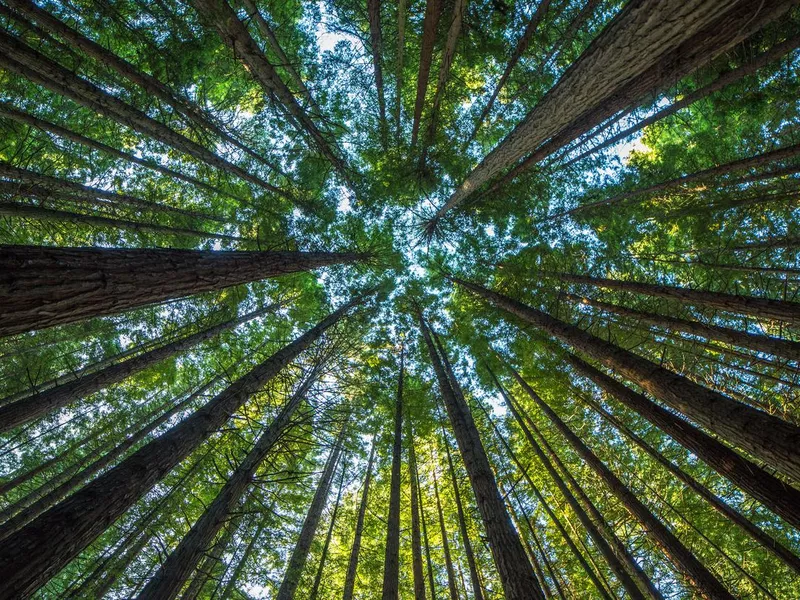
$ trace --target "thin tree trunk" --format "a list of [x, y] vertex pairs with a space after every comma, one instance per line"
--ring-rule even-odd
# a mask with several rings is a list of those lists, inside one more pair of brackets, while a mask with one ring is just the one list
[[434, 572], [427, 527], [427, 522], [424, 509], [425, 503], [419, 483], [419, 473], [416, 467], [415, 461], [413, 476], [417, 484], [419, 502], [421, 526], [427, 566], [428, 581], [431, 592], [431, 600], [436, 600], [437, 596], [434, 578]]
[[373, 438], [372, 445], [366, 471], [358, 515], [345, 580], [343, 595], [343, 600], [352, 600], [354, 590], [363, 532], [364, 523], [367, 507], [368, 498], [377, 441], [377, 433]]
[[400, 356], [400, 364], [396, 403], [392, 454], [389, 511], [387, 521], [387, 534], [385, 552], [383, 578], [382, 596], [383, 600], [399, 600], [399, 568], [400, 534], [401, 488], [402, 442], [403, 408], [404, 354], [404, 349], [401, 345]]
[[[345, 482], [346, 464], [346, 458], [342, 460], [343, 465], [342, 467], [339, 486], [336, 499], [330, 519], [330, 522], [322, 550], [313, 585], [309, 595], [308, 600], [316, 600], [318, 595], [329, 550], [337, 517]], [[224, 599], [228, 597], [227, 593], [223, 593], [222, 598]], [[236, 580], [232, 578], [232, 581]]]
[[145, 493], [229, 419], [246, 401], [344, 316], [352, 308], [364, 300], [359, 297], [334, 312], [289, 344], [282, 348], [216, 396], [192, 415], [140, 449], [122, 462], [8, 538], [0, 548], [0, 577], [5, 583], [0, 595], [1, 600], [24, 597], [31, 594], [82, 551]]
[[551, 0], [540, 0], [538, 5], [531, 18], [528, 22], [522, 36], [520, 37], [503, 73], [494, 88], [486, 104], [475, 123], [471, 134], [463, 148], [464, 150], [474, 140], [483, 123], [491, 111], [498, 96], [508, 80], [512, 71], [528, 48], [535, 32], [548, 11]]
[[653, 325], [665, 330], [681, 332], [711, 340], [737, 346], [759, 352], [763, 352], [792, 360], [800, 360], [800, 342], [736, 330], [721, 326], [640, 311], [622, 306], [590, 298], [581, 295], [565, 294], [566, 298], [573, 302], [587, 305], [625, 317]]
[[224, 524], [224, 531], [217, 539], [206, 553], [196, 570], [194, 575], [181, 598], [181, 600], [195, 600], [202, 593], [208, 582], [214, 575], [214, 571], [220, 563], [224, 554], [231, 542], [235, 533], [238, 529], [241, 523], [244, 513], [240, 512], [235, 515]]
[[440, 499], [436, 474], [434, 470], [433, 477], [434, 489], [438, 519], [439, 524], [445, 562], [450, 600], [460, 600], [456, 583], [455, 574], [451, 556], [447, 530], [444, 518]]
[[734, 600], [734, 598], [719, 581], [698, 559], [636, 496], [572, 431], [523, 379], [514, 369], [510, 370], [519, 384], [529, 396], [567, 440], [570, 445], [582, 459], [598, 476], [625, 507], [641, 524], [651, 539], [658, 545], [680, 572], [688, 578], [699, 594], [705, 598]]
[[795, 249], [800, 247], [800, 237], [796, 236], [786, 236], [788, 237], [770, 238], [765, 240], [732, 246], [730, 250], [737, 251], [753, 249], [771, 249], [775, 248], [790, 249]]
[[443, 0], [426, 0], [426, 6], [423, 24], [423, 33], [421, 41], [420, 62], [418, 73], [415, 105], [412, 128], [412, 137], [411, 142], [412, 146], [416, 145], [427, 91], [438, 24], [443, 10]]
[[361, 260], [365, 256], [356, 254], [285, 252], [229, 252], [164, 249], [61, 248], [28, 246], [0, 246], [0, 303], [4, 308], [0, 321], [0, 337], [104, 315], [115, 314], [136, 307], [258, 280], [333, 264]]
[[380, 19], [381, 0], [367, 0], [368, 17], [370, 36], [370, 43], [379, 110], [379, 128], [382, 146], [386, 148], [387, 144], [388, 126], [386, 116], [386, 107], [384, 89], [382, 62], [382, 54], [383, 46]]
[[408, 434], [409, 474], [411, 493], [410, 503], [411, 507], [411, 541], [414, 596], [415, 600], [426, 600], [424, 575], [421, 542], [419, 497], [419, 486], [417, 478], [417, 472], [415, 446], [415, 442], [411, 420], [407, 418]]
[[282, 582], [276, 596], [276, 600], [293, 600], [300, 581], [322, 513], [328, 498], [333, 477], [341, 455], [344, 439], [347, 432], [347, 426], [343, 425], [333, 450], [330, 455], [319, 482], [316, 491], [301, 529], [300, 534], [285, 571]]
[[[468, 176], [436, 214], [440, 218], [491, 179], [533, 151], [535, 159], [527, 158], [525, 162], [532, 165], [641, 98], [670, 85], [785, 13], [793, 4], [791, 0], [766, 0], [757, 6], [747, 1], [720, 0], [635, 0], [629, 2], [525, 118]], [[536, 149], [546, 145], [546, 154]]]
[[585, 353], [634, 382], [671, 407], [769, 464], [794, 479], [800, 482], [800, 455], [796, 450], [800, 443], [800, 429], [792, 424], [706, 388], [643, 358], [529, 306], [475, 284], [454, 278], [455, 282], [511, 314]]
[[511, 522], [500, 494], [480, 437], [469, 409], [452, 388], [427, 326], [420, 313], [419, 317], [420, 327], [435, 371], [439, 386], [474, 493], [501, 582], [508, 600], [544, 598], [523, 546]]
[[226, 132], [199, 106], [184, 98], [180, 98], [158, 79], [139, 70], [133, 65], [92, 40], [84, 36], [44, 10], [35, 5], [31, 0], [9, 0], [8, 5], [33, 19], [72, 45], [128, 80], [138, 85], [151, 96], [157, 98], [171, 107], [194, 123], [218, 136], [271, 168], [276, 169], [275, 165]]
[[78, 399], [85, 398], [94, 393], [116, 383], [123, 381], [160, 362], [173, 357], [182, 352], [251, 320], [275, 311], [281, 306], [278, 302], [267, 306], [184, 337], [98, 371], [93, 372], [73, 380], [0, 407], [0, 434], [18, 426], [51, 413]]
[[242, 571], [260, 538], [263, 531], [266, 527], [265, 523], [262, 520], [256, 530], [252, 535], [247, 545], [241, 558], [238, 562], [231, 577], [227, 583], [220, 596], [222, 600], [226, 600], [231, 597]]
[[288, 198], [286, 192], [220, 157], [199, 144], [187, 138], [117, 98], [46, 57], [7, 32], [0, 32], [0, 66], [29, 79], [55, 93], [66, 97], [92, 111], [105, 116], [211, 166]]
[[397, 30], [398, 28], [397, 39], [396, 74], [396, 102], [394, 108], [395, 134], [398, 144], [400, 143], [401, 125], [402, 99], [402, 92], [404, 81], [403, 73], [404, 67], [405, 41], [405, 32], [407, 16], [407, 0], [398, 0], [397, 6], [398, 16]]
[[669, 299], [702, 307], [743, 314], [766, 320], [780, 320], [800, 327], [800, 303], [748, 296], [744, 296], [679, 287], [570, 274], [566, 273], [546, 273], [556, 277], [562, 281], [584, 285], [624, 291]]

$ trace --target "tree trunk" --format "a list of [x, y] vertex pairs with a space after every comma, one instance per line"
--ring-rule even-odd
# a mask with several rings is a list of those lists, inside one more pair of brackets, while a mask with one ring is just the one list
[[329, 495], [331, 483], [341, 455], [344, 438], [347, 432], [346, 424], [341, 430], [333, 450], [330, 455], [317, 487], [316, 491], [301, 529], [300, 534], [284, 574], [281, 585], [276, 596], [276, 600], [292, 600], [296, 593], [321, 516]]
[[413, 476], [417, 484], [417, 488], [419, 495], [420, 521], [421, 521], [422, 535], [425, 551], [427, 567], [428, 581], [431, 592], [431, 600], [437, 600], [436, 589], [434, 578], [434, 573], [429, 541], [427, 526], [427, 520], [425, 516], [424, 504], [424, 498], [419, 481], [419, 473], [416, 467], [415, 461]]
[[427, 326], [419, 314], [420, 326], [437, 378], [441, 395], [444, 400], [448, 415], [469, 477], [506, 598], [510, 600], [537, 598], [544, 599], [523, 546], [511, 522], [500, 494], [478, 432], [468, 406], [459, 400], [450, 383]]
[[434, 489], [440, 533], [442, 540], [443, 551], [445, 562], [450, 600], [460, 600], [456, 583], [455, 574], [451, 556], [447, 530], [444, 518], [440, 499], [436, 474], [434, 470], [433, 477]]
[[399, 567], [400, 533], [401, 491], [402, 439], [403, 409], [404, 350], [401, 346], [399, 378], [397, 392], [394, 428], [394, 439], [392, 451], [391, 481], [390, 488], [389, 511], [387, 521], [387, 534], [385, 551], [382, 596], [383, 600], [399, 600]]
[[730, 248], [732, 250], [737, 251], [753, 249], [771, 249], [775, 248], [790, 249], [795, 249], [800, 247], [800, 237], [796, 236], [786, 236], [788, 237], [772, 238], [765, 240], [737, 245]]
[[[329, 525], [319, 561], [313, 585], [307, 600], [316, 600], [318, 596], [324, 570], [326, 563], [341, 500], [342, 494], [344, 490], [345, 476], [347, 464], [346, 465], [346, 458], [342, 460], [343, 464], [341, 472], [340, 481], [336, 499], [331, 516]], [[228, 596], [223, 592], [222, 599]], [[233, 577], [231, 581], [236, 581]], [[229, 586], [233, 584], [229, 582]]]
[[763, 335], [739, 331], [725, 327], [640, 311], [590, 298], [566, 293], [566, 298], [573, 302], [589, 305], [605, 311], [653, 325], [665, 330], [681, 332], [711, 340], [737, 346], [759, 352], [763, 352], [792, 360], [800, 360], [800, 342]]
[[[745, 0], [668, 0], [634, 0], [626, 5], [513, 131], [483, 159], [435, 215], [439, 218], [489, 181], [530, 153], [535, 153], [525, 161], [528, 166], [545, 157], [641, 98], [663, 89], [784, 14], [793, 4], [791, 0], [768, 0], [756, 6]], [[536, 149], [541, 146], [547, 148], [545, 153]]]
[[85, 398], [98, 391], [135, 375], [143, 370], [180, 353], [252, 319], [271, 313], [280, 307], [280, 303], [274, 303], [260, 309], [200, 331], [111, 366], [88, 374], [73, 380], [0, 407], [0, 434], [20, 425], [44, 416], [67, 405], [74, 400]]
[[522, 378], [515, 370], [511, 369], [515, 379], [564, 437], [582, 459], [597, 475], [632, 515], [638, 520], [649, 536], [662, 550], [681, 573], [687, 577], [703, 598], [733, 600], [735, 599], [714, 576], [693, 554], [617, 477], [555, 413]]
[[419, 487], [417, 476], [416, 456], [414, 444], [414, 437], [411, 420], [407, 418], [408, 430], [409, 474], [410, 483], [411, 527], [411, 541], [414, 596], [415, 600], [426, 600], [421, 541], [419, 495]]
[[397, 7], [398, 14], [397, 35], [396, 77], [396, 102], [394, 108], [395, 134], [398, 145], [400, 141], [401, 128], [402, 92], [404, 81], [403, 72], [404, 68], [405, 40], [405, 31], [407, 16], [407, 0], [398, 0]]
[[224, 554], [231, 542], [235, 533], [240, 526], [244, 513], [241, 512], [229, 519], [224, 525], [224, 530], [211, 547], [205, 554], [194, 575], [181, 598], [181, 600], [195, 600], [201, 595], [209, 580], [215, 577], [214, 573], [221, 561]]
[[68, 98], [94, 112], [107, 117], [211, 166], [275, 193], [286, 196], [285, 192], [222, 158], [204, 147], [151, 118], [141, 111], [112, 96], [97, 86], [71, 72], [25, 44], [19, 39], [5, 32], [0, 32], [0, 66], [29, 79], [55, 93]]
[[424, 16], [420, 55], [420, 63], [418, 71], [416, 96], [412, 130], [412, 146], [416, 145], [427, 91], [438, 24], [443, 10], [443, 0], [426, 0], [426, 7]]
[[157, 98], [194, 123], [218, 136], [226, 142], [235, 146], [271, 168], [276, 168], [272, 163], [226, 132], [199, 106], [184, 98], [179, 98], [169, 88], [156, 78], [139, 70], [133, 65], [92, 40], [84, 36], [44, 10], [35, 5], [31, 0], [9, 0], [8, 5], [33, 19], [72, 45], [110, 69], [142, 88], [150, 96]]
[[381, 0], [367, 0], [368, 17], [370, 34], [370, 43], [379, 110], [379, 130], [383, 147], [386, 148], [387, 144], [388, 125], [386, 118], [386, 106], [384, 92], [384, 88], [382, 64], [382, 52], [383, 46], [381, 30], [380, 17]]
[[0, 337], [94, 317], [119, 313], [129, 309], [207, 291], [218, 290], [244, 283], [333, 264], [358, 261], [365, 256], [352, 253], [254, 252], [229, 252], [163, 249], [60, 248], [27, 246], [0, 246], [0, 303], [4, 308], [0, 321]]
[[377, 438], [377, 433], [373, 438], [371, 449], [366, 471], [361, 499], [355, 530], [353, 542], [351, 549], [344, 587], [343, 596], [343, 600], [352, 600], [354, 590], [364, 525], [364, 521], [366, 513], [369, 490], [372, 474], [372, 469], [375, 457]]
[[747, 315], [766, 320], [780, 320], [796, 326], [800, 326], [800, 303], [715, 292], [631, 281], [627, 281], [562, 273], [547, 273], [567, 282], [624, 291], [669, 299], [702, 307]]
[[800, 492], [793, 488], [699, 429], [651, 401], [644, 396], [630, 389], [573, 355], [568, 355], [571, 365], [582, 375], [592, 381], [607, 393], [660, 429], [723, 476], [795, 527], [800, 529]]
[[800, 558], [753, 523], [748, 518], [737, 511], [710, 490], [664, 456], [628, 427], [617, 417], [613, 415], [593, 400], [579, 394], [578, 398], [621, 432], [678, 479], [694, 491], [719, 513], [739, 526], [763, 547], [800, 575]]
[[792, 424], [706, 388], [617, 346], [510, 298], [469, 282], [453, 278], [455, 282], [487, 300], [496, 306], [583, 352], [632, 381], [663, 402], [734, 444], [744, 449], [794, 479], [800, 482], [800, 455], [796, 450], [800, 442], [800, 429]]
[[336, 323], [354, 306], [364, 300], [359, 297], [334, 312], [221, 392], [195, 413], [137, 451], [122, 462], [8, 538], [0, 548], [0, 579], [6, 582], [0, 593], [0, 600], [24, 597], [31, 594], [82, 551], [145, 493], [219, 428], [255, 393], [313, 343], [330, 327]]
[[251, 537], [247, 545], [241, 558], [238, 562], [230, 578], [220, 596], [222, 600], [226, 600], [231, 597], [242, 571], [253, 551], [263, 532], [266, 527], [265, 523], [261, 521], [258, 527]]

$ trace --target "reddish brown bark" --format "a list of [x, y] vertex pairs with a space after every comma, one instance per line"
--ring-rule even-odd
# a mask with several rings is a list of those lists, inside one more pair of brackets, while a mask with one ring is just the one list
[[368, 17], [370, 34], [370, 43], [377, 95], [379, 111], [379, 128], [382, 144], [386, 148], [388, 133], [388, 125], [386, 117], [386, 108], [383, 77], [382, 58], [383, 45], [380, 18], [381, 18], [381, 0], [367, 0]]
[[416, 146], [428, 86], [434, 46], [436, 38], [436, 34], [443, 7], [443, 0], [427, 0], [423, 24], [423, 33], [421, 42], [420, 61], [418, 72], [416, 97], [412, 128], [412, 137], [411, 144]]

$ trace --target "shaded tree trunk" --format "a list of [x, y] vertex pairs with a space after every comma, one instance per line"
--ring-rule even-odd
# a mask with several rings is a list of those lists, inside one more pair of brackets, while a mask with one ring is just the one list
[[0, 246], [0, 303], [5, 307], [0, 319], [0, 337], [104, 315], [115, 314], [133, 308], [212, 290], [219, 290], [238, 284], [328, 265], [361, 260], [364, 255], [352, 254], [287, 252], [229, 252], [164, 249], [61, 248], [26, 246]]
[[214, 576], [215, 572], [241, 523], [244, 513], [240, 512], [228, 520], [224, 527], [224, 530], [204, 556], [197, 569], [194, 575], [181, 598], [181, 600], [194, 600], [200, 596], [207, 584]]
[[363, 301], [363, 297], [356, 299], [337, 310], [225, 389], [192, 415], [140, 449], [120, 463], [7, 539], [0, 549], [0, 577], [5, 583], [0, 592], [0, 599], [15, 599], [31, 594], [83, 550], [144, 494], [228, 420], [249, 398], [313, 343], [329, 328], [336, 323], [354, 306]]
[[412, 128], [412, 137], [411, 142], [412, 146], [416, 145], [427, 91], [438, 24], [443, 10], [443, 0], [426, 0], [426, 7], [424, 16], [420, 55], [420, 63], [418, 71], [416, 97]]
[[331, 483], [341, 455], [344, 438], [347, 432], [346, 424], [341, 430], [333, 450], [330, 455], [322, 474], [301, 530], [300, 534], [289, 561], [280, 587], [276, 596], [276, 600], [292, 600], [296, 593], [321, 516], [329, 495]]
[[566, 294], [567, 299], [574, 302], [589, 305], [605, 311], [653, 325], [665, 330], [683, 332], [710, 340], [733, 345], [759, 352], [763, 352], [793, 360], [800, 360], [800, 342], [731, 329], [726, 327], [651, 313], [644, 312], [618, 305], [582, 296], [571, 294]]
[[358, 515], [345, 580], [343, 595], [343, 600], [352, 600], [354, 590], [363, 532], [364, 522], [367, 508], [367, 504], [377, 441], [377, 433], [373, 438], [372, 445], [366, 471]]
[[380, 19], [381, 0], [367, 0], [368, 17], [370, 36], [370, 43], [377, 95], [379, 111], [379, 127], [381, 142], [385, 149], [387, 145], [388, 127], [386, 116], [386, 107], [384, 89], [382, 62], [382, 54], [383, 46]]
[[437, 596], [434, 578], [434, 573], [430, 547], [427, 526], [427, 521], [424, 508], [425, 504], [424, 499], [419, 482], [419, 473], [416, 467], [415, 461], [413, 476], [416, 482], [419, 495], [420, 521], [421, 521], [422, 535], [424, 545], [427, 567], [428, 581], [431, 592], [431, 600], [436, 600]]
[[[346, 468], [347, 467], [346, 458], [342, 459], [343, 464], [341, 472], [340, 481], [336, 499], [330, 519], [330, 523], [327, 531], [313, 585], [308, 598], [310, 600], [316, 600], [318, 595], [329, 550], [344, 488]], [[224, 593], [223, 598], [227, 597]]]
[[455, 282], [487, 300], [498, 307], [585, 353], [639, 385], [658, 399], [734, 444], [746, 450], [775, 468], [800, 482], [800, 455], [796, 450], [800, 442], [800, 429], [792, 424], [706, 388], [617, 346], [529, 306], [475, 284], [454, 278]]
[[399, 375], [396, 402], [392, 455], [389, 509], [387, 521], [387, 534], [384, 563], [382, 595], [383, 600], [399, 600], [399, 562], [400, 540], [401, 486], [402, 446], [404, 359], [404, 348], [401, 347]]
[[397, 6], [398, 16], [397, 31], [398, 29], [397, 37], [396, 78], [396, 102], [394, 108], [395, 134], [398, 145], [400, 141], [401, 125], [402, 99], [402, 92], [404, 81], [404, 74], [405, 36], [405, 31], [407, 16], [407, 0], [398, 0]]
[[92, 372], [73, 380], [0, 407], [0, 433], [51, 413], [67, 405], [72, 401], [86, 397], [113, 384], [118, 383], [164, 360], [174, 357], [179, 353], [253, 319], [275, 311], [280, 307], [280, 303], [274, 303], [247, 314], [210, 327], [162, 346], [145, 352], [127, 360], [113, 364], [101, 370]]
[[237, 564], [229, 580], [221, 593], [220, 597], [224, 600], [231, 598], [242, 571], [250, 557], [266, 526], [263, 520], [252, 535], [247, 545], [241, 558]]
[[636, 0], [627, 4], [523, 120], [468, 176], [436, 214], [440, 218], [489, 181], [530, 153], [525, 166], [535, 163], [643, 97], [665, 88], [783, 14], [793, 6], [791, 0], [767, 0], [758, 6], [746, 1], [678, 0], [670, 1]]
[[419, 494], [419, 484], [417, 478], [416, 454], [414, 444], [415, 442], [411, 420], [407, 418], [408, 434], [409, 474], [410, 484], [411, 530], [412, 569], [413, 573], [414, 596], [415, 600], [426, 600], [424, 575], [421, 542]]
[[521, 377], [514, 369], [510, 370], [519, 384], [566, 439], [570, 445], [582, 459], [598, 476], [625, 507], [641, 524], [649, 536], [671, 560], [682, 574], [688, 578], [701, 596], [710, 599], [719, 599], [734, 600], [734, 598], [707, 568], [694, 555], [617, 477], [572, 431]]
[[458, 592], [448, 538], [448, 535], [441, 504], [436, 474], [434, 470], [433, 476], [434, 490], [438, 519], [442, 541], [443, 551], [445, 562], [450, 600], [460, 600]]
[[427, 326], [420, 313], [419, 317], [420, 327], [438, 380], [440, 392], [444, 400], [447, 411], [474, 493], [501, 582], [508, 600], [543, 598], [530, 563], [503, 503], [482, 443], [468, 406], [459, 400], [450, 383]]

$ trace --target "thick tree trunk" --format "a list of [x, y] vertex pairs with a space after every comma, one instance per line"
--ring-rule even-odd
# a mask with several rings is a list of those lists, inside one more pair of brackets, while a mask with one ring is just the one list
[[146, 492], [220, 427], [256, 392], [314, 342], [364, 298], [358, 298], [334, 312], [221, 392], [195, 413], [137, 451], [122, 462], [8, 538], [0, 548], [0, 579], [6, 583], [0, 591], [0, 599], [16, 599], [31, 594], [82, 551]]
[[800, 455], [797, 451], [800, 441], [800, 429], [794, 425], [697, 384], [690, 380], [580, 329], [524, 304], [475, 284], [454, 278], [455, 282], [511, 314], [581, 351], [608, 367], [613, 369], [671, 407], [699, 423], [733, 444], [742, 448], [794, 479], [800, 482]]
[[403, 408], [404, 354], [404, 348], [401, 347], [400, 364], [396, 403], [392, 454], [389, 511], [387, 519], [387, 533], [384, 563], [382, 595], [383, 600], [399, 600], [399, 568], [400, 534], [401, 488], [402, 442]]
[[194, 123], [218, 136], [226, 142], [235, 146], [271, 168], [276, 168], [273, 164], [262, 157], [249, 147], [226, 132], [199, 106], [184, 98], [179, 98], [163, 83], [154, 77], [139, 70], [133, 65], [92, 40], [84, 36], [44, 10], [35, 5], [31, 0], [9, 0], [8, 5], [41, 24], [50, 31], [102, 64], [145, 90], [147, 94], [160, 100], [171, 107]]
[[343, 595], [343, 600], [352, 600], [354, 590], [361, 545], [369, 492], [372, 474], [372, 469], [375, 457], [377, 434], [373, 438], [372, 445], [366, 471], [359, 510], [346, 574]]
[[800, 342], [740, 331], [721, 326], [639, 311], [622, 306], [578, 295], [566, 294], [567, 299], [574, 302], [589, 305], [598, 309], [659, 327], [664, 330], [681, 332], [711, 340], [737, 346], [759, 352], [763, 352], [792, 360], [800, 360]]
[[460, 600], [458, 592], [448, 538], [447, 528], [445, 522], [439, 492], [435, 470], [433, 474], [434, 490], [439, 525], [445, 562], [450, 600]]
[[396, 73], [395, 78], [396, 100], [394, 108], [395, 134], [398, 145], [400, 141], [401, 127], [402, 95], [404, 80], [405, 32], [407, 16], [407, 0], [398, 0], [397, 5], [398, 17], [397, 30], [398, 28], [397, 38]]
[[527, 50], [534, 35], [539, 25], [549, 9], [550, 0], [541, 0], [527, 25], [521, 37], [520, 37], [503, 73], [494, 88], [485, 106], [476, 121], [472, 132], [464, 147], [465, 149], [475, 138], [480, 128], [492, 109], [495, 101], [508, 80], [512, 71], [522, 56]]
[[423, 24], [423, 33], [421, 41], [420, 62], [418, 71], [416, 97], [412, 128], [412, 137], [411, 142], [412, 146], [416, 145], [427, 91], [438, 24], [443, 10], [443, 0], [426, 0], [426, 6]]
[[702, 307], [747, 315], [766, 320], [780, 320], [800, 327], [800, 303], [715, 292], [640, 282], [619, 280], [562, 273], [548, 273], [566, 282], [624, 291], [669, 299]]
[[0, 66], [29, 79], [55, 93], [66, 97], [92, 111], [107, 117], [211, 166], [280, 195], [287, 196], [285, 192], [222, 158], [204, 147], [151, 118], [141, 111], [112, 96], [93, 84], [61, 66], [25, 44], [19, 39], [5, 32], [0, 32]]
[[467, 177], [435, 216], [439, 218], [489, 181], [530, 153], [535, 153], [525, 161], [529, 165], [545, 157], [641, 98], [668, 86], [785, 13], [794, 3], [790, 0], [768, 0], [756, 6], [746, 0], [691, 0], [636, 0], [628, 3], [527, 116]]
[[285, 252], [228, 252], [162, 249], [63, 248], [24, 246], [0, 246], [0, 305], [4, 306], [0, 320], [0, 337], [104, 315], [115, 314], [136, 307], [258, 280], [333, 264], [358, 261], [365, 256], [356, 254]]
[[796, 528], [800, 528], [800, 492], [781, 481], [751, 461], [741, 456], [714, 438], [638, 393], [625, 386], [573, 355], [569, 355], [569, 360], [579, 373], [592, 381], [607, 393], [660, 429], [715, 470]]
[[420, 314], [420, 327], [438, 380], [440, 392], [444, 400], [448, 415], [468, 474], [505, 595], [510, 600], [537, 598], [543, 600], [543, 596], [524, 548], [511, 522], [500, 494], [490, 465], [469, 408], [458, 397], [452, 388], [427, 326]]
[[414, 444], [415, 443], [411, 420], [407, 418], [408, 430], [408, 442], [411, 516], [411, 541], [414, 600], [426, 600], [421, 540], [419, 494], [419, 485], [417, 477], [416, 454]]
[[385, 149], [388, 142], [388, 125], [386, 115], [386, 107], [384, 89], [382, 62], [382, 55], [383, 45], [380, 19], [381, 17], [381, 0], [367, 0], [367, 6], [370, 36], [370, 43], [377, 95], [379, 111], [379, 130], [382, 144]]
[[512, 373], [519, 384], [565, 438], [575, 451], [606, 485], [631, 514], [637, 519], [650, 537], [670, 559], [680, 572], [690, 580], [696, 591], [704, 598], [734, 600], [734, 598], [716, 578], [694, 555], [624, 484], [554, 412], [522, 378], [515, 370], [511, 369]]
[[236, 57], [243, 62], [252, 76], [264, 89], [269, 94], [273, 94], [288, 112], [301, 126], [323, 156], [330, 161], [341, 177], [352, 187], [349, 174], [345, 163], [336, 153], [326, 137], [296, 100], [273, 66], [250, 35], [248, 30], [225, 0], [192, 0], [192, 4], [203, 19], [216, 28], [223, 42], [232, 49]]
[[[347, 463], [344, 457], [339, 486], [336, 499], [330, 519], [329, 525], [321, 553], [313, 585], [307, 600], [316, 600], [318, 596], [330, 546], [342, 496], [344, 490], [345, 476]], [[223, 600], [227, 594], [223, 594]]]
[[75, 400], [86, 397], [100, 390], [133, 376], [156, 363], [161, 362], [252, 319], [271, 313], [281, 306], [277, 302], [244, 315], [213, 326], [126, 360], [17, 401], [0, 407], [0, 433], [51, 413]]
[[286, 568], [281, 585], [276, 596], [276, 600], [292, 600], [295, 596], [311, 547], [324, 508], [327, 501], [334, 473], [338, 465], [342, 450], [344, 438], [347, 432], [346, 424], [341, 431], [325, 466], [299, 535], [298, 539]]

